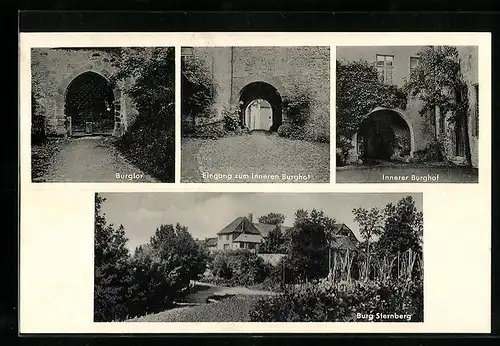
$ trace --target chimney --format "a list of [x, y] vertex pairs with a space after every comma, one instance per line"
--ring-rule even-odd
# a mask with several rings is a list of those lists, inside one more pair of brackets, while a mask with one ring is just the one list
[[248, 217], [248, 219], [252, 224], [253, 222], [253, 214], [251, 213], [249, 213], [247, 219]]

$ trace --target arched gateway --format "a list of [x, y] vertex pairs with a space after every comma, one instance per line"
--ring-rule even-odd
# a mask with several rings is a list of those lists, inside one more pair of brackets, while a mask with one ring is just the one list
[[263, 82], [252, 82], [241, 89], [239, 99], [242, 106], [241, 111], [240, 119], [242, 126], [246, 127], [251, 131], [255, 130], [276, 131], [282, 123], [282, 99], [277, 89], [270, 84]]
[[357, 147], [357, 154], [366, 159], [388, 161], [398, 157], [412, 156], [415, 149], [414, 134], [412, 126], [401, 111], [392, 109], [382, 108], [377, 108], [365, 116], [359, 127], [359, 129], [355, 136], [355, 140]]
[[73, 135], [94, 134], [112, 134], [115, 126], [115, 99], [113, 89], [111, 85], [105, 77], [95, 72], [89, 71], [81, 74], [74, 78], [69, 84], [66, 90], [65, 96], [64, 111], [66, 117], [70, 117], [71, 121], [71, 132]]

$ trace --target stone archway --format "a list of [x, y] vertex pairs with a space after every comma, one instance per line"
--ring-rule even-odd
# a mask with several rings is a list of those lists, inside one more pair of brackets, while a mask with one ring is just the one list
[[64, 113], [66, 117], [70, 119], [70, 133], [73, 135], [96, 134], [112, 134], [115, 128], [115, 92], [113, 87], [105, 77], [98, 73], [91, 71], [87, 71], [78, 75], [70, 81], [65, 91], [64, 98]]
[[405, 157], [412, 157], [415, 149], [414, 135], [412, 126], [403, 113], [397, 110], [384, 108], [376, 108], [366, 116], [360, 125], [356, 137], [358, 155], [362, 155], [363, 159], [388, 161]]
[[[251, 82], [241, 89], [239, 99], [241, 107], [241, 113], [240, 117], [241, 125], [251, 130], [256, 129], [265, 130], [272, 132], [276, 131], [282, 123], [282, 100], [281, 96], [276, 88], [270, 84], [263, 82]], [[271, 110], [259, 112], [260, 121], [258, 127], [255, 128], [255, 120], [252, 125], [252, 119], [251, 108], [254, 104], [260, 107], [269, 105]], [[272, 119], [268, 119], [270, 113]], [[266, 119], [262, 119], [264, 116]]]
[[273, 113], [271, 104], [267, 101], [262, 99], [258, 99], [249, 103], [245, 109], [244, 123], [250, 131], [259, 130], [269, 131], [271, 129], [273, 122]]

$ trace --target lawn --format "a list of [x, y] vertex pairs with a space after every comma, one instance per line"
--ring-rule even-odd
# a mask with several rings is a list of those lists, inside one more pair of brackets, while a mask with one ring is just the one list
[[51, 160], [54, 156], [61, 148], [62, 144], [67, 140], [60, 138], [48, 138], [46, 142], [39, 144], [32, 145], [31, 152], [31, 166], [32, 182], [44, 182], [44, 175], [47, 169], [51, 165]]

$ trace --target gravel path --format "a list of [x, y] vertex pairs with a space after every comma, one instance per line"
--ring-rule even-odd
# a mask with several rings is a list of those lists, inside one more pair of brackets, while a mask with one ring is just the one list
[[[58, 144], [60, 148], [51, 158], [42, 176], [37, 179], [37, 181], [46, 182], [136, 182], [156, 182], [156, 180], [143, 172], [125, 159], [112, 144], [113, 138], [105, 137], [83, 137], [81, 138], [72, 138]], [[117, 173], [121, 175], [117, 179]]]
[[182, 182], [197, 182], [246, 183], [250, 182], [273, 183], [328, 183], [330, 179], [329, 143], [313, 143], [305, 141], [288, 139], [265, 133], [254, 133], [247, 135], [228, 137], [215, 140], [187, 139], [182, 139], [182, 166]]
[[[203, 283], [197, 283], [197, 285], [206, 286], [205, 289], [194, 293], [186, 297], [185, 301], [189, 303], [202, 305], [174, 308], [158, 313], [144, 316], [128, 320], [128, 322], [250, 322], [249, 313], [258, 299], [263, 296], [277, 294], [273, 292], [249, 289], [244, 287], [228, 287], [216, 286]], [[205, 304], [208, 297], [218, 296], [230, 296], [217, 302]]]
[[156, 314], [152, 314], [128, 320], [126, 322], [250, 322], [249, 312], [251, 311], [254, 305], [259, 298], [258, 296], [234, 296], [221, 300], [220, 302], [207, 304], [198, 306], [184, 307], [176, 308], [164, 311]]

